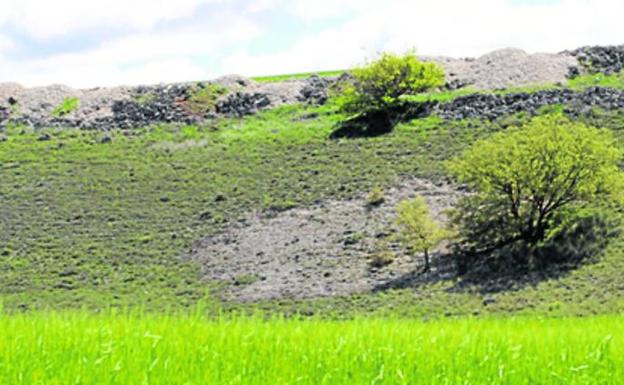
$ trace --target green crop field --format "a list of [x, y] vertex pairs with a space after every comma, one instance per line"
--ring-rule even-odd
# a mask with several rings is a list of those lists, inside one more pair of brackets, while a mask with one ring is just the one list
[[0, 317], [0, 383], [28, 385], [43, 384], [185, 384], [276, 384], [350, 384], [453, 384], [506, 385], [525, 384], [606, 385], [624, 383], [624, 317], [601, 317], [581, 319], [450, 319], [430, 322], [394, 319], [358, 319], [343, 321], [264, 319], [259, 316], [207, 319], [200, 316], [170, 316], [118, 314], [95, 315], [81, 312], [38, 313]]

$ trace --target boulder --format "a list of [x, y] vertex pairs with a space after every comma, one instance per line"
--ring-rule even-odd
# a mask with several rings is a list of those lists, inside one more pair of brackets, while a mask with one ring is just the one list
[[217, 103], [217, 112], [220, 114], [237, 117], [255, 114], [260, 110], [270, 105], [271, 101], [267, 94], [255, 92], [255, 93], [236, 92], [229, 95], [224, 99]]

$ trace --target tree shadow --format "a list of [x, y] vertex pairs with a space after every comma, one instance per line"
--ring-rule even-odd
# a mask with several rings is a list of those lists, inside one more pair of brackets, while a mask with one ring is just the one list
[[447, 291], [456, 293], [475, 292], [485, 295], [509, 291], [517, 291], [529, 287], [535, 287], [541, 282], [565, 277], [575, 270], [585, 265], [597, 262], [612, 240], [620, 235], [619, 227], [613, 222], [597, 216], [593, 216], [581, 219], [576, 225], [561, 232], [537, 251], [541, 265], [531, 269], [526, 265], [518, 265], [517, 258], [513, 257], [514, 250], [502, 249], [487, 255], [481, 255], [472, 261], [469, 269], [462, 274], [458, 273], [458, 260], [463, 257], [459, 251], [443, 254], [438, 253], [432, 260], [432, 271], [427, 273], [415, 271], [403, 275], [374, 288], [374, 292], [384, 291], [392, 289], [416, 289], [424, 285], [452, 280], [453, 284]]
[[435, 103], [429, 102], [421, 103], [404, 103], [396, 107], [389, 110], [375, 110], [365, 112], [345, 121], [338, 123], [336, 128], [330, 135], [330, 139], [350, 138], [373, 137], [384, 135], [390, 133], [398, 123], [404, 122], [419, 118], [425, 117], [430, 115]]
[[380, 292], [395, 289], [417, 288], [421, 286], [442, 281], [452, 280], [457, 277], [457, 270], [452, 254], [440, 253], [431, 253], [431, 266], [429, 271], [425, 272], [421, 269], [412, 271], [387, 282], [378, 285], [373, 288], [373, 292]]

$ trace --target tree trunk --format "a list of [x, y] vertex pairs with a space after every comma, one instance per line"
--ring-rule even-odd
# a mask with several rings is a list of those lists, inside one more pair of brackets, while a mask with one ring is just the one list
[[425, 266], [423, 272], [429, 272], [430, 270], [430, 265], [428, 249], [426, 249], [424, 250]]

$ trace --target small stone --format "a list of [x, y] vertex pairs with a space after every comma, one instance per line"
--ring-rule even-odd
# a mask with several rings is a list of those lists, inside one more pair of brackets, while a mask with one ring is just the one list
[[51, 140], [51, 136], [49, 134], [45, 133], [41, 135], [40, 135], [37, 140], [40, 141], [47, 141]]
[[486, 306], [490, 305], [495, 303], [496, 301], [495, 297], [491, 296], [486, 296], [483, 300], [483, 305]]

